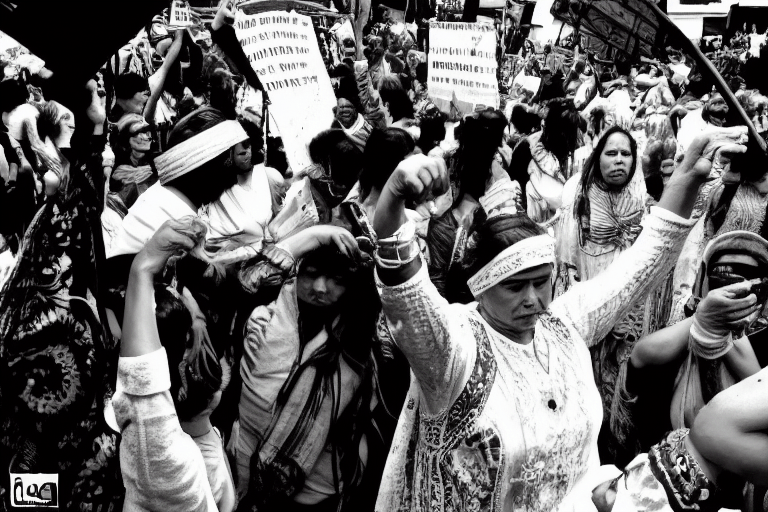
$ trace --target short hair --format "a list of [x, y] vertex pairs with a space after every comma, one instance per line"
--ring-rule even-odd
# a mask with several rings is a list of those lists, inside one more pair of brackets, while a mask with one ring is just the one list
[[330, 172], [330, 178], [337, 184], [351, 187], [356, 183], [363, 167], [363, 153], [358, 148], [341, 129], [328, 129], [315, 136], [309, 144], [309, 155], [314, 163], [322, 165], [325, 170]]
[[455, 154], [454, 172], [458, 180], [459, 191], [454, 201], [459, 202], [466, 193], [477, 200], [484, 195], [486, 184], [491, 174], [491, 167], [493, 159], [503, 139], [504, 131], [507, 125], [506, 118], [502, 112], [491, 107], [483, 111], [474, 114], [463, 121], [459, 135], [459, 147]]
[[387, 103], [389, 106], [389, 112], [395, 122], [404, 119], [410, 119], [414, 118], [413, 104], [404, 89], [398, 77], [394, 76], [383, 76], [379, 83], [379, 92], [382, 103]]
[[428, 78], [428, 64], [425, 62], [420, 62], [416, 67], [416, 79], [423, 84], [426, 85]]
[[149, 90], [149, 84], [147, 79], [142, 77], [135, 73], [126, 73], [116, 77], [114, 86], [116, 99], [124, 100], [131, 99], [136, 93]]
[[29, 96], [28, 90], [22, 79], [12, 79], [8, 80], [0, 81], [0, 112], [9, 112], [26, 102]]
[[529, 111], [526, 107], [521, 104], [518, 104], [513, 107], [510, 117], [510, 121], [519, 134], [529, 134], [541, 126], [541, 118], [535, 112]]
[[232, 74], [227, 69], [217, 68], [212, 73], [209, 79], [210, 105], [218, 110], [229, 119], [234, 119], [237, 117], [236, 108], [236, 97]]
[[540, 140], [545, 149], [553, 153], [558, 159], [562, 163], [570, 152], [576, 151], [578, 144], [578, 135], [580, 126], [582, 125], [583, 119], [573, 105], [571, 101], [564, 104], [558, 103], [551, 104], [550, 108], [545, 121]]
[[357, 113], [362, 113], [364, 110], [360, 100], [356, 81], [353, 76], [342, 76], [339, 80], [338, 85], [335, 91], [337, 100], [342, 98], [352, 103]]
[[374, 129], [367, 142], [364, 151], [364, 166], [359, 178], [362, 199], [368, 196], [372, 189], [381, 190], [400, 162], [415, 149], [415, 144], [411, 135], [403, 129], [397, 128], [388, 128], [384, 130]]
[[423, 153], [427, 154], [438, 144], [445, 139], [446, 133], [445, 123], [448, 116], [444, 113], [435, 107], [435, 112], [421, 117], [420, 124], [420, 136], [417, 144]]

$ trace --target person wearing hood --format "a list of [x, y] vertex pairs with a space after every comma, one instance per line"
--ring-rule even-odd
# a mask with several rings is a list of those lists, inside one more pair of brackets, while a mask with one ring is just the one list
[[766, 485], [765, 448], [766, 418], [762, 385], [766, 370], [761, 370], [747, 336], [764, 307], [764, 287], [768, 249], [767, 240], [750, 232], [733, 232], [719, 237], [709, 244], [701, 264], [695, 299], [691, 303], [692, 317], [640, 340], [633, 351], [627, 373], [627, 390], [634, 399], [634, 416], [640, 428], [642, 452], [617, 477], [594, 488], [592, 500], [598, 511], [643, 512], [653, 510], [697, 510], [705, 512], [727, 509], [758, 510], [745, 502], [753, 499], [752, 492], [743, 492], [745, 480], [760, 487]]

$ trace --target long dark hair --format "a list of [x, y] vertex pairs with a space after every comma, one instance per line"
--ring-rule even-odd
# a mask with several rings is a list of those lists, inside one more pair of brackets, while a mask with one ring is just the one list
[[[316, 372], [310, 396], [293, 431], [284, 446], [290, 446], [299, 440], [303, 432], [312, 427], [324, 399], [332, 400], [332, 422], [328, 437], [331, 445], [334, 485], [343, 500], [362, 480], [364, 465], [359, 455], [358, 447], [371, 417], [370, 404], [377, 385], [373, 352], [377, 321], [381, 306], [374, 280], [372, 267], [346, 258], [334, 247], [322, 247], [305, 255], [300, 263], [299, 276], [307, 266], [317, 267], [323, 274], [344, 276], [345, 292], [336, 308], [340, 313], [340, 321], [333, 325], [334, 315], [329, 314], [325, 326], [328, 336], [327, 341], [304, 361], [296, 365], [280, 391], [276, 400], [276, 416], [286, 405], [302, 373], [312, 366]], [[359, 376], [360, 383], [345, 410], [340, 412], [341, 388], [340, 371], [342, 359]], [[264, 501], [269, 502], [275, 496], [261, 496], [257, 487], [252, 484], [238, 510], [250, 510], [253, 505]], [[251, 456], [251, 482], [259, 478], [259, 449]], [[305, 475], [297, 475], [298, 479], [289, 491], [297, 492]], [[285, 456], [278, 455], [275, 460], [286, 461]]]
[[463, 121], [459, 138], [459, 147], [454, 158], [454, 165], [453, 174], [459, 185], [459, 192], [453, 204], [458, 204], [466, 193], [477, 200], [484, 195], [486, 183], [491, 174], [491, 165], [496, 152], [500, 146], [507, 123], [506, 118], [502, 112], [493, 108], [489, 108], [484, 111], [470, 116]]
[[560, 164], [562, 169], [568, 156], [578, 148], [578, 142], [579, 128], [584, 123], [578, 111], [573, 106], [572, 102], [560, 103], [562, 102], [553, 102], [550, 107], [546, 117], [540, 141], [546, 150], [554, 154]]
[[605, 182], [600, 169], [600, 157], [610, 137], [617, 133], [625, 135], [629, 140], [632, 159], [627, 182], [625, 186], [629, 184], [633, 177], [636, 169], [637, 159], [637, 145], [635, 140], [627, 130], [618, 125], [614, 125], [607, 130], [601, 137], [592, 153], [585, 163], [580, 182], [579, 191], [579, 195], [575, 205], [574, 214], [577, 219], [588, 219], [590, 214], [590, 208], [588, 194], [589, 189], [593, 186], [597, 186], [603, 190], [607, 190], [608, 186]]
[[221, 388], [224, 381], [224, 374], [217, 351], [208, 335], [205, 321], [195, 323], [190, 311], [179, 296], [163, 285], [156, 285], [155, 292], [157, 325], [161, 343], [166, 350], [169, 364], [171, 385], [170, 391], [178, 417], [182, 421], [189, 421], [209, 407], [214, 396]]

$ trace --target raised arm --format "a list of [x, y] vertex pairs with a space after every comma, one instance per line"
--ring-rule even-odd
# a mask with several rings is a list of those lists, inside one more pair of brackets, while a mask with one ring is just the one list
[[383, 308], [390, 329], [396, 342], [407, 358], [422, 391], [427, 409], [432, 414], [438, 413], [453, 402], [468, 378], [467, 370], [475, 352], [474, 338], [465, 318], [440, 295], [430, 280], [420, 256], [413, 223], [406, 223], [405, 204], [409, 199], [417, 203], [445, 192], [448, 185], [447, 173], [442, 159], [435, 159], [421, 155], [414, 155], [403, 161], [389, 179], [380, 196], [373, 225], [380, 241], [376, 253], [378, 280]]
[[218, 45], [236, 66], [238, 71], [244, 76], [248, 84], [253, 88], [257, 90], [262, 90], [266, 94], [259, 78], [248, 60], [237, 39], [234, 28], [231, 24], [234, 22], [234, 16], [231, 10], [233, 4], [233, 0], [222, 0], [211, 27], [211, 34], [213, 42]]
[[186, 234], [184, 221], [167, 221], [134, 259], [127, 288], [123, 335], [118, 366], [118, 385], [113, 400], [115, 415], [122, 434], [121, 451], [121, 464], [126, 487], [132, 490], [131, 499], [143, 510], [215, 512], [216, 508], [207, 478], [204, 459], [191, 438], [182, 431], [170, 393], [170, 373], [167, 357], [159, 338], [154, 309], [154, 276], [162, 270], [170, 256], [188, 251], [198, 242]]
[[159, 229], [133, 261], [126, 292], [125, 307], [120, 357], [135, 357], [154, 352], [162, 347], [157, 328], [154, 306], [154, 276], [161, 272], [170, 256], [187, 252], [193, 248], [197, 242], [185, 233], [187, 224], [182, 221], [168, 221]]
[[712, 359], [723, 357], [731, 372], [740, 380], [760, 370], [756, 358], [748, 339], [743, 338], [732, 343], [731, 333], [742, 329], [745, 321], [751, 316], [757, 306], [756, 296], [750, 292], [752, 282], [741, 282], [712, 290], [701, 300], [693, 316], [642, 338], [634, 347], [631, 357], [632, 365], [636, 368], [666, 364], [679, 358], [691, 348], [698, 355], [706, 359]]
[[144, 118], [149, 124], [154, 125], [156, 108], [161, 95], [164, 89], [166, 79], [171, 68], [174, 64], [181, 50], [183, 42], [184, 30], [181, 29], [176, 31], [173, 42], [170, 47], [160, 68], [156, 73], [158, 80], [155, 85], [145, 106], [143, 114]]
[[589, 345], [599, 342], [628, 311], [652, 289], [660, 284], [675, 264], [687, 235], [697, 219], [690, 219], [699, 188], [706, 180], [711, 168], [713, 158], [719, 158], [727, 165], [729, 155], [745, 152], [746, 127], [735, 127], [709, 132], [696, 138], [689, 148], [681, 164], [671, 177], [657, 206], [651, 208], [651, 213], [643, 222], [643, 230], [633, 246], [620, 255], [606, 270], [593, 279], [578, 284], [552, 303], [550, 309], [561, 317], [569, 320]]
[[693, 318], [688, 318], [670, 326], [643, 337], [637, 342], [633, 348], [630, 360], [633, 368], [643, 368], [649, 366], [660, 366], [676, 360], [686, 353], [688, 348], [689, 333]]

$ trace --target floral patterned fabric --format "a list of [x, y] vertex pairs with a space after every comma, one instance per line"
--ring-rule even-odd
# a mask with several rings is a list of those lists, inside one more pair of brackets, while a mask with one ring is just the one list
[[685, 439], [689, 433], [689, 429], [679, 429], [672, 432], [661, 442], [650, 449], [648, 459], [652, 473], [665, 489], [670, 505], [675, 512], [694, 511], [716, 511], [720, 509], [720, 504], [718, 498], [718, 490], [715, 484], [709, 480], [701, 469], [694, 456], [689, 453], [685, 446]]
[[[65, 190], [42, 207], [26, 232], [14, 270], [0, 294], [0, 466], [13, 472], [59, 473], [58, 498], [61, 509], [105, 512], [121, 510], [123, 489], [117, 458], [118, 435], [108, 427], [104, 419], [103, 410], [115, 380], [117, 344], [102, 328], [100, 307], [97, 302], [98, 292], [96, 251], [101, 250], [101, 232], [98, 222], [99, 210], [94, 188], [80, 168]], [[4, 478], [0, 487], [9, 485]], [[11, 496], [6, 486], [4, 496]]]

